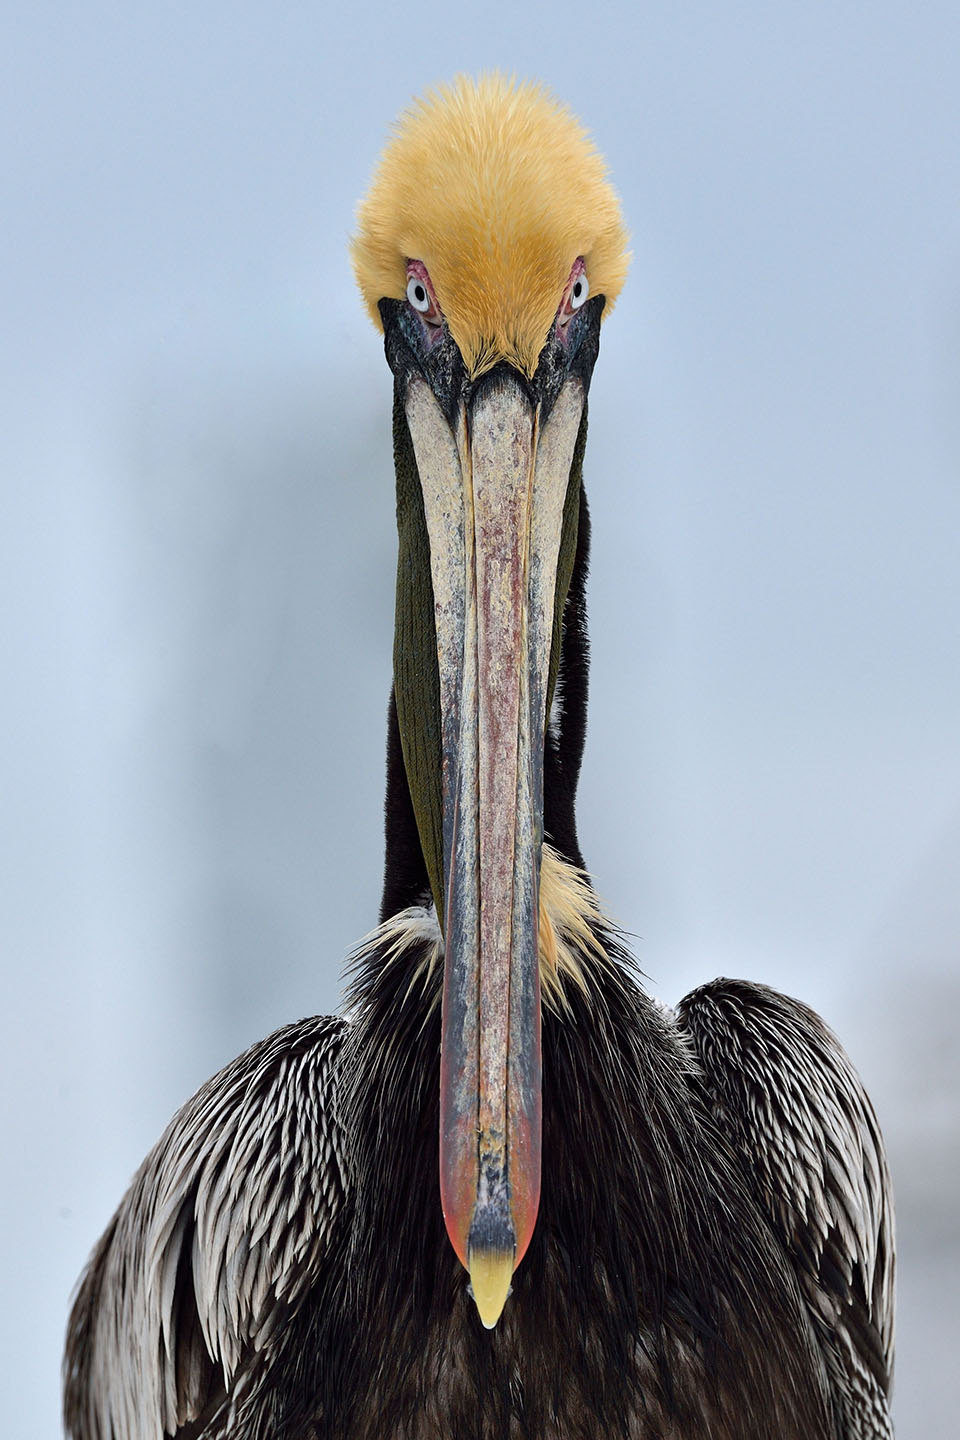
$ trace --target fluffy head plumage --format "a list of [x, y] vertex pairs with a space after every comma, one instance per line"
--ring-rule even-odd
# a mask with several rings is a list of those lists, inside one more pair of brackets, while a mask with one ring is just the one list
[[494, 74], [475, 81], [465, 77], [426, 95], [401, 116], [359, 210], [352, 255], [356, 277], [371, 316], [379, 325], [378, 300], [405, 297], [407, 260], [419, 259], [427, 266], [440, 306], [470, 374], [477, 375], [504, 359], [532, 376], [576, 257], [583, 256], [592, 295], [605, 295], [608, 312], [622, 287], [629, 261], [619, 202], [608, 180], [606, 164], [578, 120], [543, 87]]

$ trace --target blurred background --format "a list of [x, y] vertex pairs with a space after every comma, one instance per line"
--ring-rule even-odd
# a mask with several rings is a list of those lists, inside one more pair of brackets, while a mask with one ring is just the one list
[[581, 791], [581, 842], [610, 911], [630, 933], [654, 992], [669, 1001], [717, 973], [761, 979], [807, 999], [838, 1031], [865, 1077], [885, 1127], [899, 1196], [900, 1298], [896, 1412], [901, 1440], [953, 1436], [960, 1263], [960, 883], [960, 13], [954, 3], [654, 4], [316, 5], [8, 3], [0, 21], [0, 568], [3, 1154], [3, 1427], [21, 1440], [58, 1433], [58, 1361], [70, 1287], [133, 1171], [176, 1107], [212, 1072], [272, 1027], [339, 1006], [341, 961], [376, 918], [380, 887], [384, 725], [391, 664], [394, 546], [389, 371], [354, 288], [345, 251], [354, 208], [393, 118], [413, 94], [458, 72], [494, 66], [547, 81], [588, 124], [609, 161], [633, 236], [634, 272], [605, 334], [593, 388], [586, 476], [594, 514], [592, 719]]

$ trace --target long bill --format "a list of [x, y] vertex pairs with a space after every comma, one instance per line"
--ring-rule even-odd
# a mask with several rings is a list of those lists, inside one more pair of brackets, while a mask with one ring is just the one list
[[427, 383], [414, 375], [407, 386], [405, 409], [421, 482], [431, 558], [440, 689], [442, 749], [445, 949], [441, 1065], [440, 1156], [441, 1201], [450, 1241], [468, 1271], [482, 1323], [492, 1328], [503, 1310], [513, 1272], [529, 1245], [539, 1206], [541, 1149], [541, 1075], [538, 898], [543, 812], [543, 756], [557, 570], [566, 495], [583, 406], [583, 390], [577, 379], [567, 379], [545, 422], [518, 379], [500, 369], [479, 385], [450, 426]]

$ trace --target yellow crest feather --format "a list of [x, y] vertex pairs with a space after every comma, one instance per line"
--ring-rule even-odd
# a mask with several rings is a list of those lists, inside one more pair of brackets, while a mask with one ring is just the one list
[[475, 81], [465, 77], [426, 95], [401, 116], [358, 211], [357, 231], [351, 246], [356, 277], [371, 317], [379, 325], [378, 300], [405, 297], [407, 260], [424, 262], [452, 335], [472, 377], [504, 359], [532, 377], [575, 260], [583, 256], [591, 295], [605, 295], [607, 313], [622, 287], [629, 261], [619, 202], [607, 178], [607, 166], [579, 121], [545, 89], [493, 74]]

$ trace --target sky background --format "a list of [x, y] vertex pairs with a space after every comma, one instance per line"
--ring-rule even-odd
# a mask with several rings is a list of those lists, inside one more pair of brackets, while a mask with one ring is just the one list
[[5, 1432], [26, 1440], [58, 1434], [58, 1363], [69, 1289], [136, 1167], [177, 1106], [214, 1070], [280, 1023], [338, 1007], [342, 959], [376, 919], [382, 862], [383, 742], [390, 674], [395, 553], [389, 371], [353, 284], [345, 251], [354, 208], [396, 112], [428, 84], [491, 66], [546, 81], [585, 121], [608, 159], [632, 235], [633, 273], [605, 332], [593, 385], [586, 477], [594, 515], [592, 712], [580, 802], [582, 846], [610, 911], [629, 933], [654, 992], [668, 1001], [718, 973], [764, 980], [808, 1001], [837, 1029], [869, 1085], [886, 1131], [898, 1194], [901, 1311], [895, 1411], [901, 1440], [953, 1436], [960, 1265], [960, 664], [960, 11], [951, 3], [499, 4], [480, 6], [8, 3], [0, 20], [0, 754], [0, 941], [3, 967], [2, 1406]]

